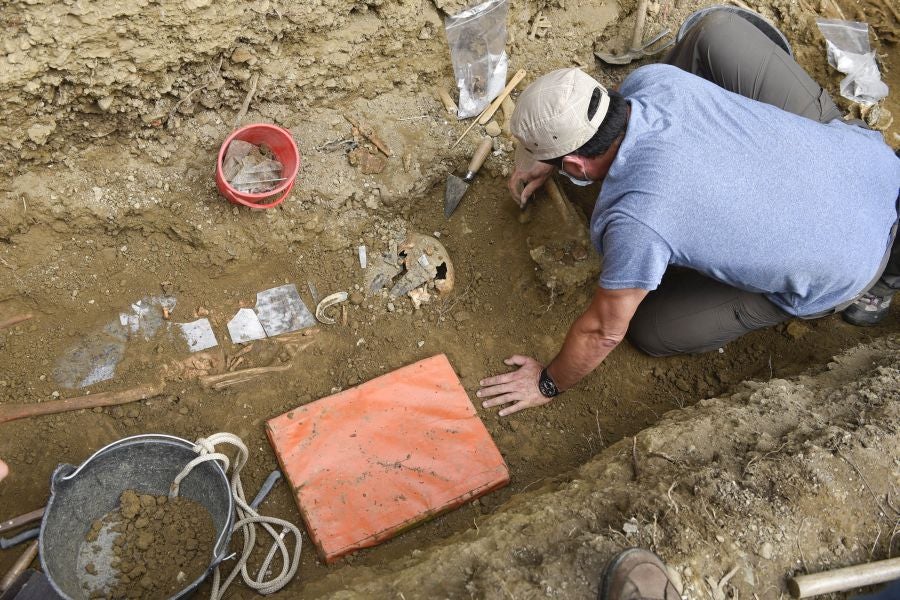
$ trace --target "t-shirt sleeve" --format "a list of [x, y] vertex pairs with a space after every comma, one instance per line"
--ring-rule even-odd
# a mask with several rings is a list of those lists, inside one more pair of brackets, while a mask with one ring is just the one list
[[672, 257], [672, 252], [668, 245], [654, 230], [640, 222], [630, 218], [618, 218], [610, 222], [606, 227], [602, 236], [603, 265], [599, 283], [604, 289], [618, 289], [635, 288], [653, 291], [659, 285]]

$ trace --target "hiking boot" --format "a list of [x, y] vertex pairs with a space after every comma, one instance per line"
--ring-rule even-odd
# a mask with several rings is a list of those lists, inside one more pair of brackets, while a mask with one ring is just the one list
[[598, 600], [680, 600], [680, 595], [668, 577], [665, 565], [653, 552], [638, 548], [630, 548], [621, 552], [612, 559], [605, 570], [598, 595]]
[[894, 291], [881, 285], [877, 285], [862, 295], [842, 312], [843, 318], [847, 322], [857, 326], [872, 326], [881, 322], [888, 314]]

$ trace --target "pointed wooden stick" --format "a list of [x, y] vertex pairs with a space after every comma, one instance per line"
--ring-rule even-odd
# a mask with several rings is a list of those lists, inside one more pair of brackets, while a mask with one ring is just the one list
[[11, 421], [23, 418], [66, 412], [77, 410], [125, 404], [153, 397], [159, 395], [163, 392], [164, 386], [160, 383], [142, 385], [131, 389], [113, 392], [107, 392], [72, 398], [33, 404], [7, 404], [0, 406], [0, 423]]
[[30, 312], [25, 314], [21, 314], [0, 322], [0, 330], [10, 327], [24, 321], [30, 320], [33, 316]]

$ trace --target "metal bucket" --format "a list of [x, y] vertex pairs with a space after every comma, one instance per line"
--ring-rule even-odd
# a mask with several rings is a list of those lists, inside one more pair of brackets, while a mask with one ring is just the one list
[[681, 41], [688, 31], [702, 18], [715, 11], [724, 11], [736, 14], [752, 24], [777, 45], [793, 57], [793, 51], [784, 34], [773, 24], [756, 12], [733, 6], [715, 5], [698, 10], [687, 17], [677, 33], [676, 40]]
[[[51, 494], [42, 522], [39, 541], [41, 565], [51, 585], [60, 596], [68, 600], [88, 600], [88, 592], [82, 585], [87, 577], [83, 568], [79, 568], [78, 557], [93, 522], [116, 509], [122, 492], [131, 489], [140, 494], [167, 495], [172, 482], [188, 462], [198, 456], [192, 449], [193, 444], [181, 438], [159, 434], [148, 434], [125, 438], [100, 449], [78, 467], [66, 464], [58, 466], [51, 479]], [[211, 552], [209, 568], [193, 582], [187, 582], [186, 587], [171, 598], [184, 598], [190, 595], [226, 556], [234, 520], [234, 509], [228, 479], [218, 462], [210, 461], [198, 464], [181, 483], [179, 495], [198, 502], [209, 511], [216, 533], [216, 542]]]

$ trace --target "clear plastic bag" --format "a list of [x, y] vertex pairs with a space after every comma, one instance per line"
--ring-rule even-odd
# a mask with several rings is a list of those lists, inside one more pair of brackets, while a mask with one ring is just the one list
[[817, 19], [817, 24], [826, 40], [828, 61], [830, 65], [848, 76], [840, 82], [840, 90], [842, 97], [863, 104], [874, 104], [888, 95], [888, 87], [881, 79], [874, 52], [870, 49], [868, 24], [863, 22], [847, 21], [828, 19]]
[[505, 50], [507, 30], [508, 0], [488, 0], [458, 14], [446, 17], [445, 28], [450, 49], [455, 78], [459, 89], [458, 116], [464, 118], [477, 115], [501, 92], [506, 82], [508, 60]]

